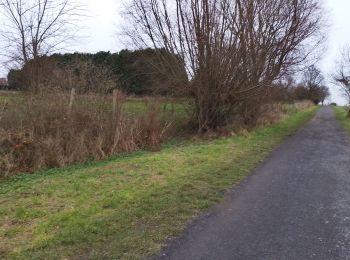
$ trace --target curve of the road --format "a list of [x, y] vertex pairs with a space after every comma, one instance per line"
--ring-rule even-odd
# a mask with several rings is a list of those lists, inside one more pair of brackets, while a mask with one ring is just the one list
[[316, 260], [350, 259], [350, 144], [346, 135], [336, 120], [334, 113], [330, 107], [323, 107], [316, 116], [270, 155], [264, 163], [260, 166], [243, 182], [232, 191], [228, 193], [223, 203], [215, 207], [206, 214], [194, 221], [181, 236], [172, 241], [169, 246], [165, 249], [159, 259], [174, 259], [185, 260], [208, 259], [281, 260], [286, 259], [291, 260], [318, 259]]

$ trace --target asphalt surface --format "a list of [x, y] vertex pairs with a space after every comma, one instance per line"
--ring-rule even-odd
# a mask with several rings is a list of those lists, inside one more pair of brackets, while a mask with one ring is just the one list
[[258, 168], [242, 183], [226, 195], [224, 202], [218, 205], [192, 223], [179, 238], [174, 239], [163, 252], [159, 259], [177, 259], [181, 260], [192, 259], [234, 259], [298, 260], [309, 259], [325, 260], [338, 259], [350, 259], [350, 144], [346, 135], [336, 120], [331, 107], [323, 107], [316, 116], [270, 155], [264, 163]]

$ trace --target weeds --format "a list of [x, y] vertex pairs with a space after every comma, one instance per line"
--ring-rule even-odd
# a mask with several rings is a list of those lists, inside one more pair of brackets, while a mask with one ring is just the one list
[[139, 116], [126, 114], [123, 109], [124, 97], [119, 95], [114, 103], [110, 97], [88, 96], [76, 96], [73, 105], [69, 105], [71, 100], [69, 95], [58, 93], [53, 94], [41, 93], [41, 94], [25, 96], [21, 102], [11, 104], [6, 110], [2, 109], [0, 125], [0, 173], [1, 177], [20, 172], [32, 172], [40, 169], [60, 167], [89, 160], [100, 160], [121, 152], [130, 152], [142, 149], [159, 150], [161, 142], [165, 139], [169, 122], [159, 119], [158, 104], [152, 104], [146, 113]]
[[185, 106], [181, 106], [174, 100], [167, 101], [161, 98], [131, 99], [116, 91], [113, 95], [102, 96], [96, 95], [70, 95], [65, 92], [48, 93], [44, 92], [38, 94], [16, 94], [16, 99], [0, 101], [0, 177], [5, 177], [22, 172], [32, 172], [43, 169], [61, 167], [93, 160], [102, 160], [118, 153], [142, 150], [158, 151], [163, 142], [177, 136], [205, 139], [211, 139], [221, 136], [229, 136], [244, 132], [258, 125], [267, 125], [283, 119], [292, 112], [300, 111], [312, 106], [311, 102], [305, 102], [287, 105], [283, 104], [266, 105], [259, 113], [258, 120], [254, 126], [245, 125], [242, 118], [237, 118], [231, 125], [198, 135], [183, 127], [187, 123], [189, 118], [186, 114]]

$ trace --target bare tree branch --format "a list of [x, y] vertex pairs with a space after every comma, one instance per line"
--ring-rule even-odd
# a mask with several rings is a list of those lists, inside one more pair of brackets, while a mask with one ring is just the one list
[[[333, 74], [333, 78], [335, 82], [335, 83], [341, 87], [349, 105], [350, 105], [350, 45], [347, 45], [342, 51], [341, 55], [341, 59], [338, 63], [336, 70], [337, 71]], [[350, 112], [349, 115], [350, 117]]]
[[0, 12], [4, 19], [3, 29], [0, 29], [0, 37], [2, 38], [1, 49], [1, 54], [5, 57], [7, 62], [13, 65], [23, 65], [27, 63], [31, 60], [54, 52], [65, 46], [77, 37], [77, 19], [82, 17], [84, 13], [83, 6], [72, 0], [0, 0]]
[[[190, 81], [177, 90], [193, 97], [195, 109], [195, 118], [200, 131], [219, 126], [223, 124], [242, 107], [253, 104], [259, 104], [258, 100], [267, 94], [272, 82], [292, 71], [299, 65], [307, 60], [323, 39], [321, 32], [322, 21], [322, 10], [318, 1], [314, 0], [176, 0], [172, 1], [164, 0], [132, 0], [131, 4], [127, 6], [124, 17], [127, 21], [124, 32], [136, 47], [143, 48], [151, 46], [157, 49], [164, 49], [175, 56], [182, 58]], [[163, 55], [163, 64], [170, 64], [168, 60]], [[174, 70], [172, 77], [178, 77], [178, 71]]]

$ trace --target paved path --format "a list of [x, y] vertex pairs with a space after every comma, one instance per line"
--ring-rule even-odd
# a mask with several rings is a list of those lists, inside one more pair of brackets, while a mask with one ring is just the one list
[[225, 259], [294, 260], [315, 259], [319, 260], [344, 259], [350, 259], [350, 144], [347, 137], [340, 127], [331, 108], [325, 107], [295, 135], [289, 139], [275, 151], [269, 157], [257, 170], [233, 191], [226, 195], [225, 201], [197, 220], [187, 228], [182, 236], [174, 240], [164, 252], [160, 259], [177, 259], [182, 260], [211, 259], [216, 260]]

